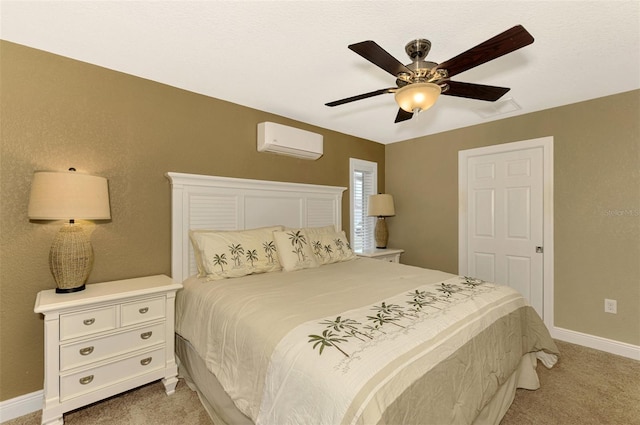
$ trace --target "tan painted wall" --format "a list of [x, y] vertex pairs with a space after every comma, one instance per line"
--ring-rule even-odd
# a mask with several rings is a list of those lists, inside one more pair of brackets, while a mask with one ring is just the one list
[[[0, 284], [1, 297], [0, 344], [0, 401], [43, 389], [43, 319], [32, 311], [37, 291], [56, 287], [48, 269], [48, 251], [59, 226], [30, 222], [26, 215], [31, 181], [34, 170], [65, 170], [71, 166], [109, 179], [112, 215], [111, 222], [94, 226], [92, 238], [96, 261], [89, 282], [94, 282], [170, 272], [170, 186], [163, 173], [170, 171], [343, 186], [348, 186], [349, 157], [379, 162], [380, 187], [384, 187], [384, 145], [329, 131], [262, 112], [6, 42], [0, 42], [1, 125]], [[267, 120], [322, 133], [324, 137], [324, 156], [316, 162], [256, 152], [256, 124]], [[348, 200], [345, 194], [343, 217], [345, 231], [349, 227]]]
[[[402, 262], [457, 273], [458, 241], [457, 163], [459, 150], [548, 136], [554, 136], [555, 211], [554, 215], [555, 233], [555, 326], [640, 346], [640, 90], [630, 92], [511, 118], [386, 146], [386, 190], [395, 197], [396, 216], [388, 220], [391, 246], [405, 248]], [[617, 299], [618, 315], [604, 313], [604, 298]]]
[[[348, 157], [355, 157], [380, 163], [380, 190], [385, 188], [385, 146], [28, 48], [0, 40], [0, 401], [42, 389], [42, 319], [32, 311], [36, 292], [55, 287], [47, 265], [48, 250], [58, 226], [30, 222], [25, 215], [33, 170], [62, 170], [72, 166], [110, 179], [112, 221], [91, 227], [96, 260], [90, 282], [170, 272], [169, 186], [163, 172], [170, 171], [348, 186]], [[402, 262], [457, 272], [457, 150], [552, 135], [555, 139], [555, 278], [556, 326], [640, 345], [640, 91], [636, 91], [386, 146], [386, 189], [396, 200], [397, 216], [388, 220], [391, 237], [390, 244], [406, 249]], [[324, 134], [325, 154], [319, 161], [307, 161], [255, 152], [255, 125], [266, 119]], [[618, 315], [603, 314], [603, 298], [618, 299]], [[345, 197], [344, 226], [348, 231], [348, 204]]]

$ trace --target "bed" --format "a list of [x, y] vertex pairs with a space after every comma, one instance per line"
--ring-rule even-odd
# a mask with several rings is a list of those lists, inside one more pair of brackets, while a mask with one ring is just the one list
[[535, 369], [539, 360], [548, 368], [555, 364], [559, 352], [540, 318], [519, 294], [510, 288], [468, 277], [354, 256], [341, 229], [342, 197], [346, 188], [173, 173], [168, 173], [172, 188], [172, 277], [185, 286], [176, 297], [176, 349], [180, 374], [197, 393], [215, 424], [497, 424], [506, 412], [518, 388], [537, 389], [539, 385]]

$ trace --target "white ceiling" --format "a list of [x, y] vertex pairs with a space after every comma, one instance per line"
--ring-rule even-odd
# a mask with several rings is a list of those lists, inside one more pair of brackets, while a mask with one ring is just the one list
[[[0, 1], [0, 38], [101, 66], [385, 144], [640, 88], [640, 1], [208, 1]], [[491, 103], [443, 95], [431, 109], [406, 122], [394, 124], [397, 107], [391, 93], [332, 108], [323, 105], [327, 102], [395, 85], [393, 77], [346, 48], [349, 44], [372, 39], [403, 63], [410, 63], [403, 46], [414, 38], [428, 38], [433, 44], [428, 60], [440, 63], [520, 23], [536, 38], [531, 45], [456, 76], [455, 80], [512, 88], [503, 99], [513, 99], [522, 109], [485, 118], [478, 115]]]

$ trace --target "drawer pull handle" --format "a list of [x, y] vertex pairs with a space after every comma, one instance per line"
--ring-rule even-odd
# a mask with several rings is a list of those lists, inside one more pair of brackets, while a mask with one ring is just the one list
[[151, 363], [152, 359], [152, 357], [148, 357], [141, 360], [140, 363], [141, 365], [145, 366]]
[[145, 339], [149, 339], [152, 335], [152, 331], [148, 331], [141, 334], [140, 335], [141, 338], [147, 340]]
[[79, 379], [80, 384], [82, 385], [86, 385], [92, 382], [94, 378], [94, 375], [90, 375]]
[[139, 310], [140, 314], [144, 314], [148, 312], [149, 308], [147, 307], [143, 307], [145, 308], [140, 308]]
[[90, 347], [86, 347], [79, 350], [79, 353], [83, 356], [85, 356], [91, 354], [94, 350], [94, 346], [88, 346]]
[[86, 319], [83, 321], [84, 325], [90, 326], [91, 325], [95, 322], [95, 318], [89, 318], [91, 319]]

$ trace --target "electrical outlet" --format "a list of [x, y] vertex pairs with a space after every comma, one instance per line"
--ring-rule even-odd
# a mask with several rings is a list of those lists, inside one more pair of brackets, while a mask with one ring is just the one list
[[607, 313], [617, 314], [617, 300], [605, 299], [604, 304], [604, 311]]

